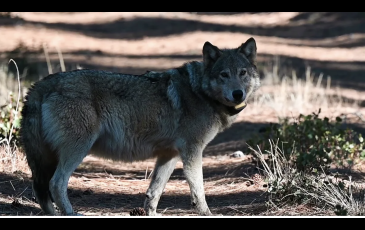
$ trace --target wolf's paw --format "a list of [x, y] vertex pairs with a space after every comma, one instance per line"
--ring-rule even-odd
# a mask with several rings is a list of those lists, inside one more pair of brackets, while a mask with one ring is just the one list
[[151, 212], [146, 212], [146, 216], [162, 216], [162, 214], [160, 213], [155, 212], [157, 211], [149, 211]]
[[201, 216], [215, 216], [215, 214], [212, 214], [209, 210], [207, 211], [200, 211], [199, 214]]
[[161, 213], [153, 212], [152, 213], [148, 213], [147, 216], [162, 216], [162, 214]]

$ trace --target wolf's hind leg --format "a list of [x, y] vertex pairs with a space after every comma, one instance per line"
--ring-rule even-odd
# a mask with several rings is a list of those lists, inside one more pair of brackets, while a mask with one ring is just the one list
[[82, 161], [89, 151], [91, 147], [90, 141], [88, 144], [79, 149], [75, 148], [63, 148], [59, 153], [60, 158], [58, 163], [57, 168], [50, 182], [50, 191], [58, 208], [60, 209], [62, 215], [78, 215], [74, 211], [67, 194], [67, 189], [69, 180], [71, 176], [74, 171]]
[[50, 196], [49, 187], [49, 183], [53, 174], [54, 174], [56, 168], [56, 164], [52, 164], [48, 165], [43, 165], [37, 168], [34, 175], [33, 176], [33, 190], [35, 194], [37, 200], [41, 208], [47, 216], [48, 215], [56, 215], [55, 209], [54, 209], [52, 200]]

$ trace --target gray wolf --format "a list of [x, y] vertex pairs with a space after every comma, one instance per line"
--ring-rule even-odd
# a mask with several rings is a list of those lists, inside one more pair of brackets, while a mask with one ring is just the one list
[[32, 175], [33, 191], [42, 210], [48, 215], [58, 215], [53, 205], [53, 201], [59, 209], [61, 215], [77, 215], [68, 199], [67, 189], [70, 176], [88, 154], [125, 162], [140, 161], [150, 158], [156, 158], [155, 168], [147, 191], [144, 205], [147, 215], [156, 215], [156, 209], [161, 195], [178, 159], [183, 162], [183, 170], [191, 192], [191, 203], [199, 215], [212, 215], [205, 198], [203, 183], [202, 153], [207, 144], [220, 132], [231, 125], [239, 112], [243, 110], [250, 95], [257, 90], [260, 84], [259, 76], [255, 63], [257, 49], [255, 40], [251, 37], [237, 48], [227, 49], [220, 49], [209, 42], [205, 42], [202, 51], [202, 61], [194, 61], [186, 63], [179, 67], [160, 72], [149, 72], [139, 75], [134, 75], [92, 70], [77, 70], [52, 74], [33, 84], [25, 98], [24, 106], [22, 110], [21, 133], [21, 140]]

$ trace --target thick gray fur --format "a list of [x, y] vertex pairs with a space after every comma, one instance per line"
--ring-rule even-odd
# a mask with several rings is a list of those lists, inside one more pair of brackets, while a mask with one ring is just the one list
[[155, 157], [157, 160], [146, 196], [144, 207], [148, 215], [156, 215], [157, 206], [161, 195], [178, 159], [182, 160], [184, 173], [191, 191], [191, 203], [199, 215], [212, 215], [206, 201], [203, 184], [202, 153], [207, 144], [220, 132], [231, 125], [241, 110], [233, 107], [248, 99], [260, 84], [259, 76], [255, 65], [256, 53], [256, 41], [251, 38], [236, 49], [220, 49], [207, 41], [203, 47], [203, 61], [194, 61], [163, 72], [150, 72], [140, 75], [133, 75], [93, 70], [78, 70], [53, 74], [37, 82], [30, 88], [22, 111], [21, 132], [21, 139], [32, 174], [33, 187], [37, 200], [45, 214], [52, 215], [58, 214], [53, 205], [53, 200], [63, 215], [76, 215], [67, 195], [68, 181], [73, 172], [88, 154], [125, 162], [140, 161]]

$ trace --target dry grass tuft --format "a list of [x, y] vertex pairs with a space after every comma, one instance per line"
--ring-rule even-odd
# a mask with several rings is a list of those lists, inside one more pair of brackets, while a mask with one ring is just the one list
[[356, 92], [350, 92], [355, 95], [353, 98], [345, 99], [344, 95], [345, 93], [347, 98], [350, 93], [345, 90], [338, 87], [333, 87], [331, 81], [331, 77], [320, 74], [319, 76], [315, 76], [311, 71], [310, 67], [307, 68], [305, 75], [305, 79], [298, 78], [295, 71], [292, 71], [291, 76], [279, 76], [279, 67], [277, 63], [275, 63], [271, 71], [265, 69], [261, 87], [254, 97], [251, 100], [251, 110], [255, 110], [259, 114], [264, 112], [265, 114], [272, 113], [279, 119], [287, 117], [295, 117], [300, 114], [308, 114], [321, 108], [323, 116], [335, 115], [336, 116], [349, 113], [354, 113], [358, 112], [360, 108], [359, 103], [359, 99], [361, 96], [356, 94]]
[[0, 145], [0, 172], [11, 172], [20, 171], [24, 173], [30, 173], [30, 171], [26, 158], [23, 153], [19, 150], [17, 146], [7, 146], [7, 144], [4, 144]]
[[284, 154], [278, 145], [279, 141], [275, 142], [269, 139], [271, 148], [270, 150], [265, 150], [266, 154], [262, 153], [261, 148], [253, 149], [250, 145], [249, 147], [256, 156], [262, 165], [262, 169], [268, 183], [267, 191], [269, 196], [268, 204], [277, 209], [282, 209], [287, 206], [294, 207], [298, 205], [305, 205], [301, 207], [315, 206], [323, 210], [333, 210], [336, 215], [365, 215], [365, 200], [364, 194], [365, 190], [361, 184], [353, 182], [349, 176], [349, 180], [344, 180], [327, 175], [321, 172], [317, 172], [312, 174], [299, 172], [294, 164], [285, 158]]

